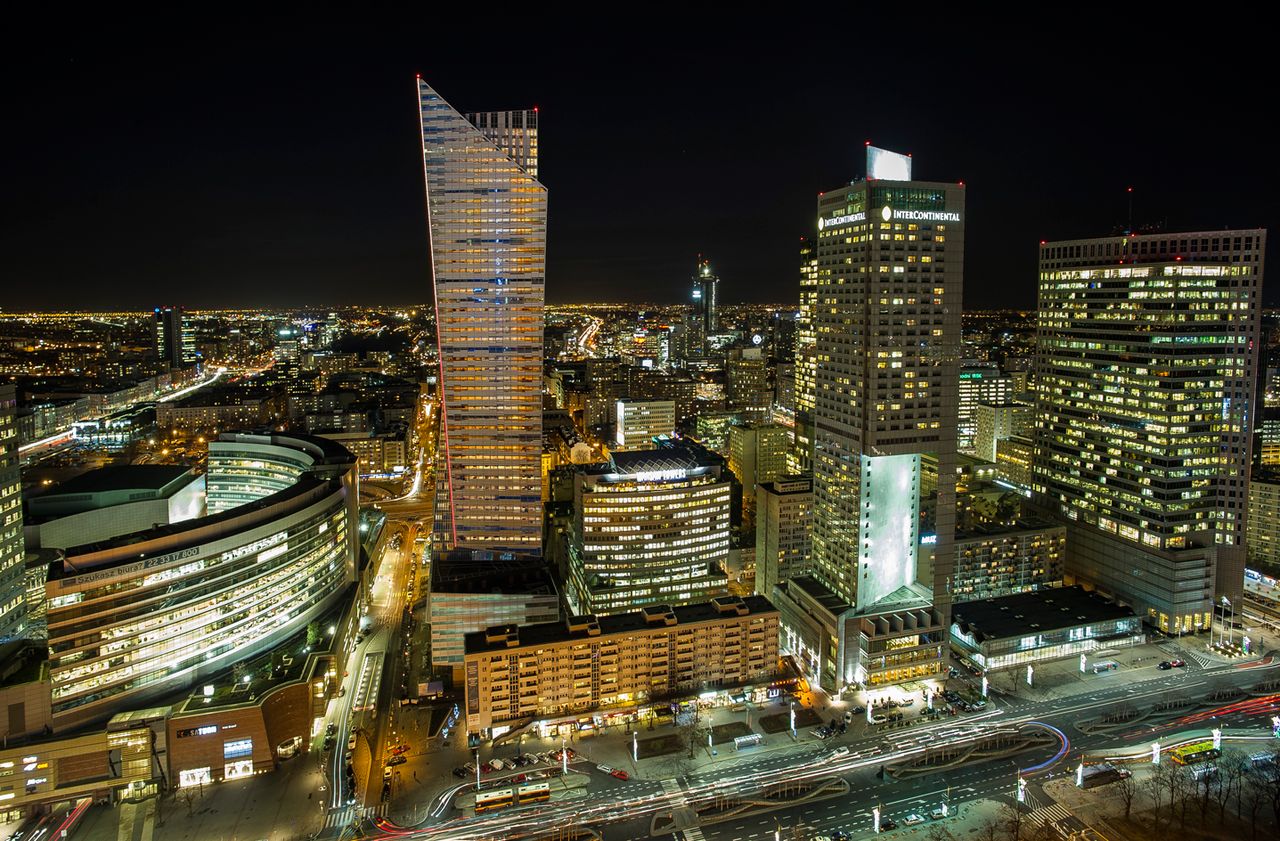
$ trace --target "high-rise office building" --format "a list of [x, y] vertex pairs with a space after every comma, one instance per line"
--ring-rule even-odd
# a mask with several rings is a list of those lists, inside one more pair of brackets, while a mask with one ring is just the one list
[[656, 449], [614, 453], [610, 462], [580, 468], [576, 475], [567, 595], [572, 612], [580, 614], [611, 614], [650, 604], [681, 605], [702, 602], [728, 593], [724, 569], [730, 546], [731, 481], [723, 474], [720, 460], [695, 445], [670, 443]]
[[616, 401], [616, 427], [614, 445], [617, 450], [652, 449], [655, 437], [673, 437], [675, 424], [675, 403], [669, 400], [643, 400], [632, 398], [623, 398]]
[[1033, 426], [1034, 406], [1012, 401], [986, 402], [978, 402], [974, 410], [974, 425], [975, 429], [973, 455], [990, 463], [996, 463], [996, 450], [998, 442], [1014, 436], [1027, 436]]
[[[797, 625], [817, 622], [827, 635], [814, 652], [795, 652], [802, 663], [817, 663], [819, 681], [835, 691], [852, 684], [875, 686], [936, 676], [943, 669], [955, 512], [955, 438], [964, 235], [964, 185], [911, 180], [911, 158], [868, 146], [867, 178], [821, 194], [818, 200], [815, 408], [813, 578], [793, 582], [786, 595]], [[921, 458], [930, 453], [938, 460], [939, 486], [922, 498]], [[933, 546], [933, 564], [920, 568], [920, 543]], [[796, 637], [815, 635], [793, 626]]]
[[771, 599], [773, 587], [782, 581], [808, 574], [811, 549], [812, 509], [812, 479], [805, 476], [783, 476], [773, 480], [756, 484], [756, 593]]
[[755, 487], [762, 483], [773, 481], [787, 472], [787, 457], [792, 445], [791, 432], [787, 427], [777, 424], [755, 424], [730, 427], [728, 439], [728, 466], [737, 477], [742, 486], [742, 534], [750, 534], [754, 531], [756, 499]]
[[811, 473], [813, 450], [813, 415], [816, 398], [816, 333], [814, 327], [814, 316], [817, 300], [818, 278], [818, 264], [813, 239], [801, 238], [800, 259], [800, 296], [796, 328], [794, 372], [795, 441], [789, 469], [794, 474]]
[[713, 271], [709, 260], [699, 258], [693, 282], [692, 296], [697, 317], [704, 339], [718, 331], [717, 299], [719, 278]]
[[766, 361], [760, 347], [733, 349], [726, 360], [726, 396], [729, 409], [740, 412], [757, 419], [763, 419], [769, 410], [773, 395], [769, 388]]
[[19, 442], [16, 421], [16, 391], [14, 385], [0, 385], [0, 640], [24, 636], [26, 615], [23, 514], [21, 491], [22, 487], [19, 463]]
[[538, 110], [478, 113], [465, 118], [419, 77], [418, 86], [443, 406], [436, 504], [436, 545], [442, 548], [512, 550], [535, 554], [541, 550], [542, 514], [540, 486], [542, 351], [547, 211], [547, 189], [538, 181]]
[[175, 370], [195, 364], [197, 360], [194, 334], [182, 308], [166, 306], [154, 308], [152, 324], [154, 347], [157, 358], [171, 369]]
[[975, 454], [977, 427], [977, 407], [979, 403], [1002, 403], [1010, 399], [1013, 393], [1013, 384], [1011, 379], [1003, 375], [997, 365], [964, 365], [959, 373], [957, 427], [957, 450], [970, 454]]
[[1243, 589], [1250, 439], [1249, 428], [1256, 415], [1254, 397], [1265, 230], [1224, 230], [1208, 232], [1135, 235], [1046, 243], [1041, 246], [1036, 370], [1037, 400], [1033, 485], [1041, 504], [1068, 523], [1067, 576], [1127, 602], [1154, 627], [1170, 634], [1209, 628], [1213, 607], [1224, 596], [1236, 604]]

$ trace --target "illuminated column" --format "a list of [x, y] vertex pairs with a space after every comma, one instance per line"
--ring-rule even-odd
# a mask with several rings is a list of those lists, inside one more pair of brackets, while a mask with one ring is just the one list
[[638, 762], [638, 737], [637, 733], [633, 730], [633, 762]]
[[1086, 655], [1082, 653], [1079, 659], [1079, 669], [1082, 674], [1086, 671]]
[[1021, 804], [1025, 802], [1026, 796], [1026, 780], [1019, 775], [1017, 781], [1017, 802]]
[[988, 689], [989, 685], [987, 676], [982, 676], [981, 692], [983, 698], [988, 697]]
[[1084, 765], [1082, 760], [1076, 769], [1076, 783], [1077, 787], [1083, 787], [1083, 781]]
[[1221, 739], [1222, 733], [1220, 728], [1214, 728], [1212, 731], [1213, 746], [1214, 750], [1221, 750]]
[[1033, 679], [1034, 669], [1032, 665], [1028, 664], [1026, 670], [1026, 682], [1028, 686], [1033, 686]]
[[873, 827], [876, 834], [880, 834], [881, 815], [879, 806], [873, 807]]
[[1152, 743], [1152, 764], [1157, 766], [1160, 762], [1160, 747], [1158, 741]]

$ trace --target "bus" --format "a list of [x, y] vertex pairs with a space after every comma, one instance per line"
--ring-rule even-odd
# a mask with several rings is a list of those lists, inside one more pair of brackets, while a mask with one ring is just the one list
[[537, 782], [521, 785], [517, 790], [517, 802], [522, 805], [530, 803], [545, 802], [550, 799], [550, 787], [548, 783], [544, 782]]
[[748, 748], [759, 745], [763, 742], [763, 735], [756, 733], [752, 733], [747, 735], [737, 736], [734, 740], [734, 748], [739, 751]]
[[1212, 740], [1207, 740], [1182, 746], [1172, 751], [1171, 756], [1174, 762], [1186, 766], [1194, 765], [1214, 760], [1221, 755], [1221, 751], [1214, 748]]
[[515, 788], [505, 788], [477, 794], [475, 802], [475, 812], [479, 814], [490, 811], [507, 808], [517, 805], [524, 805], [549, 801], [550, 797], [550, 785], [545, 782], [535, 782], [521, 785]]
[[490, 811], [510, 807], [515, 803], [515, 790], [511, 788], [506, 788], [487, 792], [482, 792], [476, 795], [475, 804], [475, 812], [479, 814]]

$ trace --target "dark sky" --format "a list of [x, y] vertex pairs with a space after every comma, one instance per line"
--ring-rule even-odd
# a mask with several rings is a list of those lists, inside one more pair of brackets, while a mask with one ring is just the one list
[[1135, 186], [1134, 221], [1192, 230], [1271, 225], [1277, 217], [1276, 84], [1268, 44], [1255, 42], [1239, 16], [1222, 34], [1196, 22], [1193, 31], [1158, 34], [1137, 13], [1064, 32], [1060, 22], [982, 41], [936, 22], [937, 37], [892, 35], [864, 22], [772, 20], [740, 33], [709, 25], [637, 30], [611, 24], [594, 33], [551, 21], [539, 30], [399, 20], [343, 28], [211, 27], [160, 38], [126, 25], [17, 42], [4, 58], [3, 206], [0, 234], [5, 279], [0, 308], [142, 308], [169, 302], [195, 307], [424, 302], [430, 299], [414, 76], [418, 71], [460, 111], [540, 106], [541, 178], [550, 190], [548, 301], [684, 301], [696, 253], [713, 258], [726, 302], [796, 300], [797, 237], [813, 229], [816, 194], [862, 174], [864, 141], [914, 154], [916, 178], [967, 183], [966, 307], [1033, 306], [1037, 241], [1112, 233], [1128, 219], [1125, 186]]

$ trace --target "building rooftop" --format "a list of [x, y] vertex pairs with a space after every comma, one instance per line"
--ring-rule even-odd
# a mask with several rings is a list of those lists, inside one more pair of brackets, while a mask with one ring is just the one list
[[555, 595], [557, 591], [547, 562], [540, 556], [483, 551], [459, 550], [441, 554], [431, 564], [431, 593], [486, 593], [508, 595]]
[[467, 654], [506, 650], [516, 645], [533, 646], [619, 634], [629, 634], [649, 628], [684, 626], [726, 618], [776, 613], [776, 609], [764, 596], [754, 595], [743, 598], [732, 596], [718, 598], [704, 603], [675, 607], [664, 605], [649, 605], [637, 611], [606, 616], [572, 616], [561, 622], [541, 623], [526, 626], [502, 625], [465, 635], [465, 650]]
[[1074, 626], [1135, 617], [1134, 611], [1078, 586], [1054, 588], [989, 599], [955, 603], [952, 608], [952, 622], [979, 641], [1027, 634], [1031, 632], [1057, 630]]
[[168, 487], [178, 482], [182, 477], [192, 475], [189, 467], [170, 465], [118, 465], [98, 468], [72, 478], [41, 494], [40, 498], [48, 499], [59, 496], [83, 494], [94, 494], [118, 491], [153, 491], [158, 497]]
[[1023, 516], [1014, 523], [1009, 525], [990, 523], [976, 525], [969, 529], [955, 529], [955, 541], [978, 539], [986, 537], [1003, 537], [1028, 532], [1036, 532], [1052, 529], [1060, 529], [1065, 530], [1066, 526], [1033, 516]]

